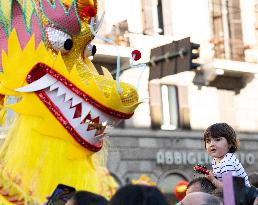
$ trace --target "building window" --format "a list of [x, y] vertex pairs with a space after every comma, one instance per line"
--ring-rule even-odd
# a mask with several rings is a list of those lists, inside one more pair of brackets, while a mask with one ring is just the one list
[[177, 87], [172, 85], [161, 85], [161, 89], [162, 107], [162, 118], [161, 129], [166, 129], [173, 130], [178, 128], [178, 123], [179, 119], [178, 114], [178, 98]]
[[143, 11], [143, 33], [147, 35], [151, 35], [158, 34], [163, 35], [164, 33], [163, 13], [162, 1], [163, 0], [144, 0], [142, 1]]
[[213, 28], [213, 36], [212, 43], [214, 44], [215, 56], [217, 58], [229, 59], [233, 60], [244, 61], [244, 48], [242, 30], [240, 2], [239, 0], [209, 0], [210, 4], [212, 20]]
[[163, 0], [158, 0], [157, 5], [157, 10], [158, 26], [158, 33], [162, 35], [164, 35], [164, 29], [163, 16], [162, 1]]

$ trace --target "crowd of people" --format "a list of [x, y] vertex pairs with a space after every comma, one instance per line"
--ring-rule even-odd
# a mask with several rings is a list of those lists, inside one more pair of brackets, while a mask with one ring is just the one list
[[[234, 153], [239, 149], [239, 141], [233, 128], [229, 125], [225, 123], [217, 123], [212, 125], [205, 130], [203, 139], [205, 148], [208, 154], [213, 158], [212, 163], [212, 170], [207, 170], [205, 175], [196, 177], [188, 183], [184, 198], [175, 205], [258, 205], [257, 189], [258, 187], [258, 172], [253, 172], [248, 175]], [[79, 191], [74, 194], [72, 198], [67, 201], [65, 205], [167, 205], [172, 204], [158, 188], [157, 186], [153, 186], [140, 184], [128, 184], [128, 185], [121, 187], [112, 197], [109, 201], [102, 196], [85, 191]], [[230, 173], [232, 183], [229, 187], [224, 175]], [[234, 197], [234, 202], [228, 201], [227, 193], [233, 193]]]
[[[129, 184], [120, 188], [113, 196], [110, 201], [99, 195], [90, 192], [84, 191], [76, 191], [72, 198], [67, 201], [65, 205], [167, 205], [171, 204], [162, 193], [156, 186], [140, 185]], [[224, 201], [223, 193], [223, 189], [227, 189], [229, 187], [218, 188], [212, 184], [210, 180], [205, 177], [198, 177], [189, 182], [186, 192], [186, 196], [179, 202], [175, 205], [233, 205], [235, 204], [230, 204]], [[236, 202], [235, 205], [258, 205], [258, 201], [256, 188], [258, 184], [258, 173], [254, 172], [249, 175], [250, 177], [251, 187], [245, 186], [246, 189], [245, 198], [243, 201]], [[235, 193], [236, 195], [241, 193]]]
[[[67, 201], [65, 205], [167, 205], [171, 204], [162, 193], [156, 186], [140, 185], [136, 185], [130, 184], [120, 188], [113, 196], [110, 201], [99, 195], [89, 192], [85, 191], [81, 191], [75, 192], [74, 196], [69, 200]], [[217, 188], [205, 177], [199, 177], [192, 180], [187, 187], [186, 196], [179, 202], [175, 205], [234, 205], [228, 203], [223, 200], [223, 189]], [[235, 203], [235, 205], [258, 205], [258, 198], [256, 198], [257, 192], [253, 185], [249, 186], [246, 191], [246, 200]], [[258, 173], [254, 173], [257, 180]], [[254, 181], [257, 185], [258, 182]]]

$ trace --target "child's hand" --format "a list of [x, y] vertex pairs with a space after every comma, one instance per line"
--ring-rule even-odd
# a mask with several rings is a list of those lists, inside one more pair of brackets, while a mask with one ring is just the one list
[[204, 176], [210, 181], [213, 182], [214, 179], [216, 179], [212, 171], [213, 170], [209, 170], [208, 169], [209, 173], [210, 174]]
[[205, 175], [206, 178], [211, 181], [211, 182], [215, 187], [219, 188], [223, 188], [223, 183], [217, 179], [216, 178], [213, 173], [212, 170], [209, 170], [209, 175]]

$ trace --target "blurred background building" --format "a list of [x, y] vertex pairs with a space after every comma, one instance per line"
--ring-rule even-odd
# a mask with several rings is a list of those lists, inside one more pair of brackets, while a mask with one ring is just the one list
[[[195, 163], [209, 164], [209, 159], [203, 146], [202, 137], [202, 131], [214, 122], [227, 122], [237, 130], [241, 143], [241, 150], [238, 154], [248, 173], [258, 169], [257, 163], [258, 157], [258, 106], [258, 67], [257, 63], [258, 57], [258, 0], [200, 0], [196, 1], [188, 0], [104, 0], [99, 2], [99, 13], [106, 12], [104, 24], [98, 35], [110, 38], [117, 44], [117, 48], [98, 39], [94, 40], [97, 46], [97, 53], [94, 57], [93, 61], [97, 66], [104, 65], [115, 75], [116, 69], [116, 56], [120, 54], [122, 71], [121, 80], [135, 85], [143, 102], [137, 109], [133, 118], [122, 123], [111, 131], [110, 138], [108, 168], [122, 185], [138, 178], [143, 174], [148, 175], [165, 192], [173, 197], [173, 190], [179, 181], [192, 179], [194, 175], [192, 168]], [[186, 66], [186, 58], [178, 56], [176, 62], [172, 59], [166, 59], [160, 63], [153, 63], [153, 59], [171, 52], [178, 52], [180, 47], [162, 46], [190, 37], [190, 41], [200, 45], [198, 62], [200, 66], [196, 68]], [[129, 68], [129, 60], [133, 49], [141, 50], [142, 56], [140, 63], [152, 62], [146, 67]], [[159, 72], [159, 70], [167, 70], [167, 74], [154, 78], [151, 73]], [[157, 52], [152, 49], [157, 47], [163, 48]]]
[[[110, 137], [107, 144], [109, 153], [107, 162], [108, 169], [120, 185], [129, 183], [143, 176], [147, 176], [154, 182], [171, 198], [170, 202], [176, 202], [174, 191], [177, 183], [194, 178], [193, 166], [197, 163], [209, 165], [210, 158], [207, 156], [202, 139], [202, 131], [215, 122], [227, 122], [235, 128], [241, 141], [241, 147], [238, 155], [245, 168], [249, 172], [258, 170], [258, 53], [258, 0], [121, 0], [100, 0], [98, 7], [99, 16], [105, 11], [104, 23], [98, 34], [111, 39], [116, 43], [117, 47], [95, 38], [94, 42], [97, 47], [97, 52], [92, 61], [100, 71], [100, 66], [106, 66], [115, 76], [116, 70], [116, 58], [119, 54], [121, 58], [121, 81], [133, 84], [137, 89], [142, 102], [131, 119], [123, 122], [110, 131]], [[171, 59], [166, 58], [167, 54], [178, 53], [186, 45], [180, 41], [189, 37], [191, 42], [200, 44], [198, 63], [201, 65], [195, 68], [183, 54]], [[138, 63], [147, 63], [146, 68], [145, 66], [129, 68], [129, 60], [134, 49], [140, 50], [143, 56]], [[155, 64], [155, 58], [164, 56], [164, 61]], [[6, 130], [1, 129], [0, 133], [2, 138]]]

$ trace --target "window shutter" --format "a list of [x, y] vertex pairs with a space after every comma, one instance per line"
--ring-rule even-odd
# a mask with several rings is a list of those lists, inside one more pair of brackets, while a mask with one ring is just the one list
[[215, 57], [218, 58], [225, 58], [224, 39], [224, 35], [222, 19], [222, 9], [221, 0], [212, 0], [210, 1], [212, 12], [213, 30], [213, 37], [212, 42], [214, 45]]
[[163, 24], [164, 34], [166, 35], [170, 35], [174, 34], [171, 32], [173, 32], [172, 27], [172, 23], [171, 6], [171, 0], [162, 0], [162, 2], [163, 8], [162, 6], [163, 12]]
[[148, 35], [152, 35], [154, 34], [153, 19], [153, 12], [152, 14], [153, 8], [153, 1], [151, 0], [142, 0], [143, 10], [143, 33]]
[[228, 8], [229, 16], [230, 34], [231, 40], [230, 38], [231, 56], [232, 60], [244, 61], [244, 47], [243, 40], [242, 27], [241, 16], [240, 1], [238, 0], [229, 0], [229, 4]]
[[[220, 58], [230, 58], [231, 60], [244, 61], [244, 49], [242, 29], [241, 15], [240, 2], [239, 0], [211, 0], [212, 11], [213, 27], [214, 38], [211, 40], [214, 44], [215, 53], [215, 57]], [[225, 39], [225, 33], [228, 28], [228, 35], [229, 43], [224, 41]], [[226, 9], [227, 13], [227, 17], [223, 16], [223, 9]], [[223, 23], [223, 18], [226, 22], [227, 27], [225, 27], [225, 22]], [[225, 42], [226, 44], [227, 48], [225, 46]]]
[[162, 118], [162, 110], [161, 93], [160, 84], [159, 80], [155, 80], [149, 83], [150, 106], [151, 123], [151, 127], [154, 129], [159, 129], [161, 128]]

